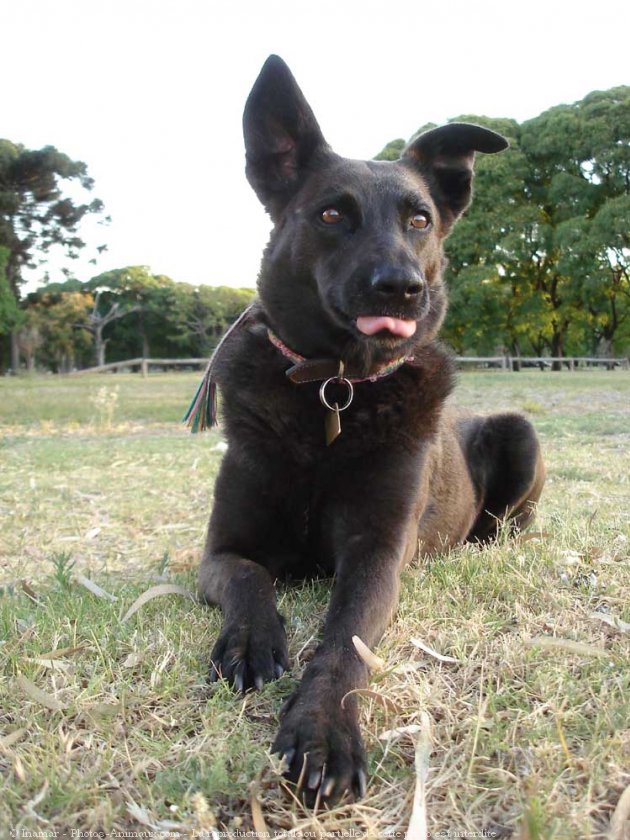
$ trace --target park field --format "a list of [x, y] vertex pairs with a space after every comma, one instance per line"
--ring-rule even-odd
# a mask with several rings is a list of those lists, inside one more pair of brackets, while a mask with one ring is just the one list
[[428, 830], [434, 836], [479, 836], [525, 840], [630, 838], [630, 372], [463, 372], [456, 393], [457, 403], [483, 411], [516, 409], [530, 417], [540, 433], [549, 473], [535, 529], [513, 541], [503, 538], [483, 551], [470, 545], [413, 565], [405, 571], [398, 616], [375, 652], [383, 660], [362, 702], [362, 727], [370, 760], [366, 799], [313, 813], [279, 784], [277, 763], [268, 755], [282, 701], [290, 693], [316, 643], [331, 582], [321, 581], [279, 590], [280, 608], [287, 618], [292, 671], [261, 691], [238, 698], [222, 684], [206, 684], [208, 654], [220, 625], [220, 613], [195, 601], [195, 576], [223, 446], [219, 431], [191, 436], [180, 422], [199, 381], [199, 373], [0, 379], [0, 836], [35, 836], [34, 831], [146, 832], [145, 836], [240, 836], [251, 830], [272, 837], [405, 837], [417, 785], [423, 786]]

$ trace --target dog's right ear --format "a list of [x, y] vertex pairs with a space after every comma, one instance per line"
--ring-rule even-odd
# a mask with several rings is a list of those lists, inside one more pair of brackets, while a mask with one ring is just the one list
[[273, 54], [266, 61], [246, 102], [243, 119], [243, 126], [246, 154], [246, 174], [249, 182], [272, 218], [276, 217], [301, 183], [309, 163], [315, 154], [328, 148], [312, 111], [285, 62]]

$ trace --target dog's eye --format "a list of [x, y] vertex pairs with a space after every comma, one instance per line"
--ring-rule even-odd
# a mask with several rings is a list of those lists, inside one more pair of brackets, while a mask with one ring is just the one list
[[329, 207], [324, 210], [321, 214], [321, 218], [323, 222], [327, 224], [334, 225], [339, 223], [343, 220], [343, 216], [341, 212], [334, 207]]
[[420, 212], [412, 216], [410, 220], [410, 224], [413, 228], [421, 230], [421, 229], [425, 229], [429, 226], [431, 222], [430, 218], [428, 214], [424, 212]]

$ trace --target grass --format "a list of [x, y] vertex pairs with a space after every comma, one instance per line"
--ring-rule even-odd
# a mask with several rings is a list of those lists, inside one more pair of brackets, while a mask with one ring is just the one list
[[[413, 724], [428, 712], [432, 737], [427, 782], [427, 819], [434, 836], [477, 831], [499, 838], [605, 838], [620, 794], [630, 783], [630, 634], [600, 617], [630, 621], [630, 452], [630, 375], [625, 372], [463, 373], [457, 402], [480, 410], [519, 409], [530, 415], [541, 435], [550, 473], [533, 539], [503, 541], [482, 551], [469, 546], [413, 566], [404, 572], [400, 610], [377, 651], [386, 667], [372, 676], [375, 696], [363, 699], [362, 722], [370, 763], [368, 795], [364, 801], [313, 815], [282, 790], [268, 753], [280, 707], [312, 651], [329, 592], [328, 581], [282, 590], [279, 596], [290, 630], [291, 674], [244, 699], [205, 683], [206, 662], [221, 616], [182, 594], [157, 595], [126, 620], [124, 615], [139, 596], [154, 585], [174, 584], [192, 592], [221, 450], [219, 434], [190, 436], [178, 422], [194, 391], [199, 374], [1, 380], [0, 447], [0, 829], [81, 831], [225, 832], [234, 836], [265, 824], [271, 835], [327, 836], [321, 832], [363, 832], [367, 837], [404, 836], [413, 797], [415, 743], [407, 733], [378, 738], [384, 732]], [[414, 637], [458, 662], [443, 663], [414, 647]], [[85, 579], [99, 585], [116, 600], [89, 591]]]

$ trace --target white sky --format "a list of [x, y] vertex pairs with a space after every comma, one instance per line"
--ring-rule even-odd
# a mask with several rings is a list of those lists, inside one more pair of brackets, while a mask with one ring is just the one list
[[[34, 149], [49, 144], [86, 164], [113, 222], [93, 239], [110, 247], [95, 266], [71, 264], [79, 280], [111, 268], [142, 263], [179, 281], [252, 286], [270, 224], [244, 178], [241, 118], [245, 99], [266, 56], [273, 51], [285, 58], [314, 109], [327, 140], [341, 155], [370, 158], [395, 136], [407, 138], [425, 121], [441, 122], [463, 113], [527, 119], [556, 104], [578, 100], [592, 90], [630, 83], [627, 37], [630, 25], [630, 4], [624, 0], [527, 0], [410, 0], [401, 4], [356, 0], [119, 0], [0, 0], [0, 135]], [[30, 276], [29, 287], [36, 285], [41, 272]]]

